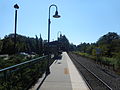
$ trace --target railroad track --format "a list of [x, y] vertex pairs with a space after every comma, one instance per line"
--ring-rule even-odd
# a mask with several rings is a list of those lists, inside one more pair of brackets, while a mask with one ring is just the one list
[[73, 62], [77, 68], [80, 74], [82, 74], [82, 75], [85, 80], [85, 81], [90, 89], [91, 90], [114, 90], [100, 78], [93, 72], [92, 72], [82, 64], [81, 64], [79, 60], [71, 54], [69, 54], [70, 57]]

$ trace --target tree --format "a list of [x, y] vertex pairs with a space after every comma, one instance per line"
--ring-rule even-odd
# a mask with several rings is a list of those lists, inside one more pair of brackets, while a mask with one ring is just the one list
[[59, 40], [59, 41], [61, 45], [61, 49], [64, 51], [69, 51], [70, 46], [69, 41], [66, 37], [65, 35], [64, 35], [60, 37]]
[[76, 51], [76, 45], [75, 45], [72, 43], [71, 42], [69, 49], [69, 51]]
[[[39, 55], [38, 51], [39, 53], [39, 41], [37, 35], [35, 40], [35, 38], [32, 38], [20, 35], [17, 34], [17, 35], [16, 39], [17, 37], [16, 48], [17, 53], [22, 52], [28, 52], [26, 53], [36, 52], [36, 50]], [[14, 44], [14, 34], [10, 34], [8, 35], [7, 35], [3, 38], [5, 39], [0, 40], [0, 48], [1, 46], [1, 41], [2, 43], [2, 49], [0, 49], [2, 54], [14, 54], [14, 50], [13, 52], [14, 46], [13, 48]]]
[[88, 52], [88, 47], [91, 45], [88, 43], [84, 43], [86, 42], [82, 43], [77, 46], [77, 50], [81, 52], [85, 52], [84, 53]]
[[39, 54], [39, 41], [37, 35], [36, 36], [36, 53]]
[[40, 44], [40, 52], [39, 53], [41, 57], [43, 53], [43, 40], [41, 36], [41, 33], [40, 36], [39, 40]]
[[[105, 51], [104, 48], [101, 49], [106, 52], [105, 53], [106, 56], [111, 57], [113, 56], [113, 51], [114, 53], [116, 49], [114, 48], [119, 47], [117, 45], [119, 44], [115, 44], [120, 40], [120, 36], [116, 33], [114, 32], [110, 32], [108, 33], [105, 35], [104, 35], [101, 37], [100, 38], [97, 42], [97, 44], [101, 47], [105, 46], [104, 47], [105, 47]], [[116, 41], [117, 41], [117, 42], [116, 43]]]
[[97, 42], [99, 44], [111, 44], [112, 42], [113, 41], [119, 39], [120, 39], [120, 37], [117, 33], [113, 32], [110, 32], [105, 35], [102, 36], [102, 38], [101, 36]]
[[3, 44], [1, 52], [3, 54], [14, 54], [14, 52], [13, 47], [14, 43], [11, 37], [10, 39], [8, 36], [5, 36], [3, 40]]
[[1, 52], [3, 44], [2, 40], [0, 38], [0, 52]]

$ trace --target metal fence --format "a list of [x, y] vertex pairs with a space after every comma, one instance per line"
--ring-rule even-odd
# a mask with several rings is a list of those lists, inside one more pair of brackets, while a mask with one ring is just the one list
[[43, 56], [41, 57], [27, 61], [19, 64], [8, 67], [0, 70], [0, 90], [26, 90], [34, 83], [35, 83], [36, 80], [38, 80], [38, 78], [42, 77], [43, 73], [45, 73], [47, 66], [47, 64], [48, 56]]

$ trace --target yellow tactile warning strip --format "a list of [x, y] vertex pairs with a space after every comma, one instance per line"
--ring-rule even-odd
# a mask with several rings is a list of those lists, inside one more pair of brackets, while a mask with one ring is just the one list
[[69, 72], [68, 68], [64, 68], [64, 74], [69, 74]]

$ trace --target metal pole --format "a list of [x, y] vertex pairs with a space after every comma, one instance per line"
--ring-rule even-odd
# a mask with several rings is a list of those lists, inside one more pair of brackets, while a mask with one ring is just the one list
[[51, 24], [50, 17], [50, 11], [51, 5], [49, 8], [49, 12], [48, 25], [48, 45], [47, 49], [48, 55], [47, 67], [46, 72], [46, 76], [50, 74], [49, 62], [50, 58], [49, 46], [50, 38], [50, 22]]
[[[50, 63], [49, 65], [50, 55], [49, 47], [50, 37], [50, 17], [48, 20], [48, 50], [47, 48], [48, 54], [48, 58], [47, 65], [46, 76], [50, 74], [50, 68], [49, 67]], [[50, 14], [49, 13], [49, 15], [50, 15]]]
[[15, 10], [15, 27], [14, 40], [14, 55], [16, 52], [16, 34], [17, 22], [17, 10]]
[[17, 25], [17, 9], [19, 9], [19, 7], [16, 3], [14, 6], [15, 10], [15, 27], [14, 40], [14, 55], [16, 52], [16, 37]]

